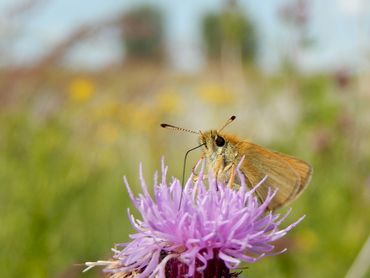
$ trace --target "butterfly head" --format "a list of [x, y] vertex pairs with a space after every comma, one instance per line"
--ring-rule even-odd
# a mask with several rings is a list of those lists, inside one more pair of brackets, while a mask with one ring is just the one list
[[204, 145], [203, 152], [207, 160], [214, 161], [219, 155], [224, 156], [225, 160], [229, 157], [231, 153], [234, 153], [233, 146], [229, 140], [229, 136], [216, 130], [209, 130], [211, 131], [201, 132], [199, 139], [199, 143]]

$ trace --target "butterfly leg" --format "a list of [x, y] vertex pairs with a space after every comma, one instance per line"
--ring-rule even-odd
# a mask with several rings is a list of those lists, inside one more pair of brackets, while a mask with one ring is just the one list
[[236, 165], [233, 163], [231, 163], [230, 172], [229, 180], [228, 182], [228, 186], [229, 188], [233, 188], [234, 186], [235, 177]]
[[[193, 178], [192, 179], [195, 184], [198, 180], [199, 178], [199, 175], [195, 172], [197, 164], [193, 166], [192, 169]], [[201, 160], [205, 159], [204, 155], [202, 154], [199, 160]], [[204, 176], [203, 179], [205, 178]]]

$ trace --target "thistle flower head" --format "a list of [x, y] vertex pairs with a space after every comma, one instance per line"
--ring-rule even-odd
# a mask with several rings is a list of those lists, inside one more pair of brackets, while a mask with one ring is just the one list
[[[231, 189], [224, 184], [216, 180], [212, 174], [204, 175], [204, 167], [202, 166], [196, 182], [191, 175], [183, 189], [178, 179], [172, 178], [171, 182], [167, 181], [167, 169], [162, 162], [162, 173], [160, 182], [156, 173], [154, 180], [154, 193], [152, 197], [142, 175], [142, 171], [140, 166], [140, 179], [142, 192], [138, 196], [134, 195], [126, 179], [124, 181], [131, 200], [141, 216], [138, 220], [128, 211], [130, 221], [136, 232], [130, 236], [131, 242], [117, 245], [114, 251], [113, 261], [106, 262], [86, 263], [90, 267], [97, 265], [106, 265], [105, 271], [114, 275], [122, 274], [122, 277], [150, 277], [237, 277], [237, 274], [230, 272], [240, 267], [240, 262], [253, 263], [268, 255], [273, 255], [274, 247], [273, 242], [282, 237], [303, 219], [303, 217], [294, 223], [282, 229], [278, 228], [289, 212], [283, 216], [266, 211], [267, 206], [274, 196], [274, 192], [269, 192], [263, 203], [259, 203], [253, 192], [259, 185], [255, 186], [253, 190], [248, 190], [242, 174], [238, 172], [241, 183], [239, 189]], [[286, 250], [280, 250], [274, 254], [280, 254]]]

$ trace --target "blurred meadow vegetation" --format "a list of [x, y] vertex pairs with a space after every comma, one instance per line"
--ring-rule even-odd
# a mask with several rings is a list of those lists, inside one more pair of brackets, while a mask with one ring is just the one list
[[[224, 14], [209, 14], [202, 23], [208, 56], [208, 65], [198, 74], [186, 74], [171, 70], [165, 64], [160, 13], [145, 8], [125, 13], [117, 25], [123, 27], [122, 40], [128, 44], [126, 61], [97, 71], [79, 70], [61, 66], [57, 51], [32, 68], [1, 68], [0, 73], [0, 220], [0, 267], [1, 277], [102, 277], [101, 270], [97, 268], [81, 275], [81, 263], [110, 258], [113, 244], [127, 241], [132, 231], [125, 208], [132, 207], [122, 183], [123, 174], [138, 193], [138, 168], [141, 161], [147, 181], [150, 185], [154, 171], [160, 169], [160, 159], [164, 156], [171, 175], [181, 178], [184, 153], [196, 145], [198, 139], [190, 134], [169, 132], [160, 128], [159, 123], [166, 122], [197, 130], [219, 128], [230, 115], [236, 115], [237, 119], [227, 130], [263, 146], [302, 158], [313, 164], [314, 172], [311, 184], [305, 193], [290, 206], [294, 209], [286, 224], [305, 214], [307, 218], [283, 240], [277, 243], [278, 250], [288, 247], [287, 254], [265, 259], [244, 269], [244, 277], [344, 277], [370, 233], [370, 144], [369, 79], [366, 74], [356, 74], [343, 70], [323, 73], [301, 74], [289, 58], [279, 72], [272, 74], [261, 73], [253, 62], [258, 48], [256, 30], [246, 16], [226, 10]], [[187, 172], [201, 154], [195, 152], [190, 155]], [[88, 31], [82, 30], [74, 41], [82, 40]]]

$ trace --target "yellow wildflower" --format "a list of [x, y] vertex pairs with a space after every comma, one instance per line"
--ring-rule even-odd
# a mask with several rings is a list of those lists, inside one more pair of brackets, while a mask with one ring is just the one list
[[163, 112], [171, 114], [175, 114], [181, 111], [181, 98], [176, 90], [171, 88], [166, 88], [164, 89], [158, 93], [157, 98], [158, 107], [161, 112]]
[[70, 99], [71, 100], [75, 102], [84, 102], [90, 99], [95, 89], [95, 85], [94, 84], [91, 80], [83, 78], [77, 78], [70, 83], [68, 91], [69, 91], [69, 95]]
[[229, 104], [233, 102], [234, 98], [232, 92], [226, 89], [222, 86], [218, 84], [204, 84], [206, 85], [202, 85], [199, 89], [199, 95], [201, 99], [205, 102], [218, 105]]

